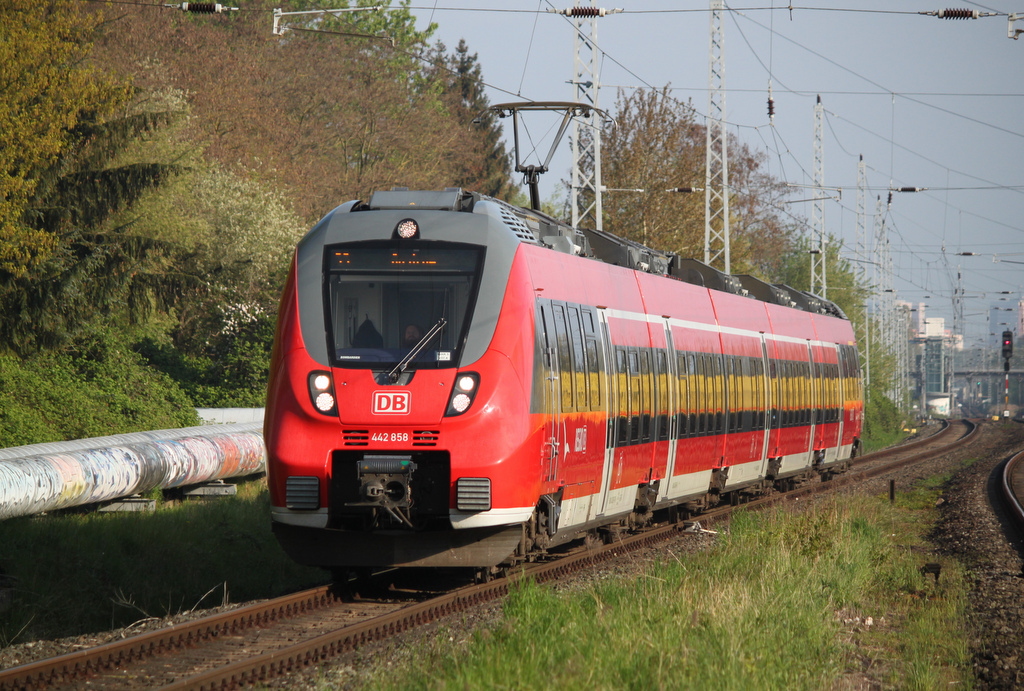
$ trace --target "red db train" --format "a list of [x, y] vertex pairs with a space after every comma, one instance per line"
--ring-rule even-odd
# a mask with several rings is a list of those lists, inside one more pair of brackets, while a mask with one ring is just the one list
[[859, 367], [852, 326], [834, 304], [794, 289], [736, 276], [599, 231], [574, 229], [540, 213], [458, 189], [419, 192], [395, 189], [341, 205], [322, 219], [299, 243], [281, 303], [266, 409], [265, 434], [274, 533], [286, 552], [300, 563], [336, 569], [382, 566], [464, 566], [483, 570], [528, 560], [557, 544], [589, 534], [609, 535], [650, 522], [653, 512], [667, 508], [674, 517], [843, 471], [858, 448], [863, 412]]

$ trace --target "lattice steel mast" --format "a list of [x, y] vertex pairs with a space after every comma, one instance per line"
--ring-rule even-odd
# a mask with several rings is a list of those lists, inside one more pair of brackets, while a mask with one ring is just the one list
[[704, 263], [720, 268], [727, 273], [731, 273], [729, 228], [729, 191], [727, 152], [727, 134], [725, 130], [724, 49], [724, 36], [722, 22], [723, 0], [711, 0], [709, 56], [709, 103], [706, 133], [705, 220], [705, 236]]
[[823, 297], [827, 297], [826, 258], [826, 237], [824, 223], [824, 203], [825, 197], [823, 187], [824, 183], [823, 162], [823, 108], [819, 94], [814, 111], [813, 173], [814, 181], [812, 215], [811, 219], [812, 229], [817, 245], [811, 253], [811, 269], [810, 292]]
[[610, 14], [622, 12], [622, 9], [609, 9], [590, 6], [576, 6], [558, 12], [573, 19], [575, 27], [573, 84], [575, 93], [575, 102], [592, 106], [584, 115], [574, 117], [570, 144], [572, 160], [570, 199], [572, 226], [579, 227], [581, 223], [599, 230], [603, 230], [603, 217], [601, 163], [601, 116], [598, 109], [600, 83], [599, 74], [599, 48], [597, 44], [597, 19]]

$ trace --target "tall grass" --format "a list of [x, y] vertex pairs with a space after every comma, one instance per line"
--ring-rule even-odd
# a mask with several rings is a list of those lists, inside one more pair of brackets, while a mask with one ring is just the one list
[[931, 520], [929, 509], [888, 504], [880, 499], [847, 497], [819, 502], [794, 515], [783, 510], [738, 514], [710, 551], [681, 557], [668, 552], [660, 562], [627, 581], [600, 582], [572, 592], [559, 592], [527, 582], [517, 586], [505, 603], [501, 625], [475, 634], [468, 646], [451, 649], [448, 632], [409, 656], [408, 670], [386, 668], [368, 680], [370, 688], [459, 689], [468, 688], [667, 689], [826, 689], [841, 685], [844, 675], [858, 673], [867, 654], [874, 673], [888, 687], [931, 689], [967, 679], [967, 649], [960, 627], [965, 606], [963, 574], [955, 563], [944, 564], [940, 583], [925, 581], [918, 569], [923, 562], [938, 559], [911, 548], [924, 532], [918, 519]]
[[12, 607], [0, 614], [0, 646], [37, 639], [70, 636], [122, 627], [149, 617], [161, 617], [222, 604], [276, 596], [326, 579], [325, 571], [297, 566], [284, 555], [271, 534], [269, 500], [264, 481], [241, 484], [238, 496], [160, 506], [156, 512], [55, 515], [0, 521], [0, 570], [16, 580]]

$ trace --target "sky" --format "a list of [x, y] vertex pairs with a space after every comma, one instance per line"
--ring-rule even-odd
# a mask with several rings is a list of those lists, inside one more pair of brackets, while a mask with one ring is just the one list
[[[725, 118], [729, 134], [765, 155], [765, 169], [775, 177], [798, 186], [813, 184], [814, 105], [820, 95], [824, 111], [822, 154], [825, 189], [829, 197], [824, 206], [825, 231], [842, 243], [843, 255], [873, 271], [873, 255], [857, 255], [858, 159], [863, 155], [867, 179], [867, 233], [875, 235], [877, 200], [880, 196], [891, 249], [897, 300], [925, 304], [927, 317], [944, 317], [952, 327], [954, 290], [962, 288], [965, 345], [975, 345], [1006, 326], [990, 323], [991, 305], [1016, 307], [1024, 286], [1024, 41], [1008, 38], [1010, 12], [1024, 13], [1024, 0], [956, 3], [953, 7], [997, 15], [956, 21], [920, 14], [949, 7], [916, 0], [817, 1], [794, 8], [767, 0], [727, 6], [724, 15]], [[573, 78], [574, 21], [548, 10], [569, 8], [568, 0], [411, 0], [419, 29], [431, 21], [439, 25], [433, 37], [453, 50], [461, 38], [479, 58], [490, 102], [575, 100]], [[618, 90], [671, 87], [674, 97], [690, 103], [702, 119], [709, 111], [709, 1], [622, 0], [598, 7], [624, 9], [596, 20], [600, 83], [599, 106], [612, 114]], [[542, 199], [553, 195], [558, 181], [568, 179], [571, 162], [568, 140], [564, 140], [540, 184]], [[526, 163], [540, 163], [550, 147], [554, 115], [523, 115], [539, 153]], [[797, 186], [787, 212], [809, 220], [811, 190]], [[887, 195], [891, 187], [921, 187], [922, 192]], [[769, 83], [775, 103], [774, 122], [766, 115]], [[505, 120], [505, 133], [511, 152], [511, 121]], [[1011, 25], [1024, 34], [1024, 17]]]

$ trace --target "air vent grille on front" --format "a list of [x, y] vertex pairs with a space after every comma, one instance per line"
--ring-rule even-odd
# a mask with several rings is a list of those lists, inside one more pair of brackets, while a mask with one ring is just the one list
[[295, 510], [316, 510], [320, 508], [319, 493], [319, 481], [317, 477], [309, 476], [289, 476], [286, 481], [286, 507]]
[[489, 478], [472, 478], [462, 477], [457, 480], [457, 508], [461, 511], [486, 511], [491, 509], [491, 484]]
[[345, 446], [367, 446], [369, 441], [369, 430], [343, 430], [343, 438]]
[[412, 446], [436, 446], [439, 439], [440, 431], [438, 430], [414, 430], [412, 436]]

